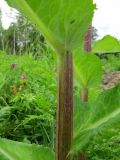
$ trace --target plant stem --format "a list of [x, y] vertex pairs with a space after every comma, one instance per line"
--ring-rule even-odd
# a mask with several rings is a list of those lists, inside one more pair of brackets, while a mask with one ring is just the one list
[[59, 73], [59, 81], [58, 100], [57, 117], [57, 121], [56, 138], [56, 160], [69, 160], [68, 154], [70, 150], [71, 143], [73, 134], [73, 62], [72, 53], [68, 53], [68, 52], [59, 57], [59, 63], [58, 67]]
[[83, 102], [87, 102], [88, 100], [88, 89], [89, 88], [85, 87], [81, 90], [80, 95], [81, 99]]
[[[87, 52], [91, 52], [92, 48], [92, 44], [91, 46], [92, 42], [92, 25], [90, 25], [88, 29], [88, 31], [84, 39], [84, 50]], [[87, 87], [83, 87], [80, 94], [82, 95], [80, 95], [83, 102], [87, 102], [88, 100], [88, 88]]]
[[86, 160], [86, 158], [85, 153], [81, 151], [78, 155], [77, 160]]

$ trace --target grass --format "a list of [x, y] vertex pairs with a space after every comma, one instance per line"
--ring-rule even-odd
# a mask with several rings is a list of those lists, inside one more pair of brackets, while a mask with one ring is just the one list
[[[11, 139], [21, 141], [40, 143], [53, 146], [54, 136], [53, 134], [55, 126], [55, 122], [54, 118], [56, 113], [56, 82], [57, 84], [56, 75], [56, 71], [55, 58], [51, 52], [51, 57], [46, 56], [36, 60], [30, 55], [16, 56], [11, 55], [7, 55], [3, 53], [0, 53], [0, 69], [1, 67], [0, 76], [0, 136]], [[53, 63], [49, 64], [50, 58]]]

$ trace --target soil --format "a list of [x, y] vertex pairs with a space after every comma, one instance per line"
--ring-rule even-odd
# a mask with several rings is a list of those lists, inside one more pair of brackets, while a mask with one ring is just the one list
[[103, 81], [102, 86], [101, 84], [102, 89], [106, 90], [107, 89], [115, 87], [120, 81], [120, 71], [111, 72], [113, 71], [109, 72], [105, 74], [104, 75], [102, 79], [103, 79]]

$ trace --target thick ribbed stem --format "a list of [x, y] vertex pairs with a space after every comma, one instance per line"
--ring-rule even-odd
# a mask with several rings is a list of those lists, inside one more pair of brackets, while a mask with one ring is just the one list
[[59, 73], [59, 83], [58, 98], [57, 117], [57, 122], [56, 139], [56, 155], [55, 159], [58, 160], [69, 160], [68, 154], [70, 150], [71, 143], [73, 134], [73, 64], [72, 53], [65, 53], [65, 54], [59, 57], [59, 63], [58, 67]]

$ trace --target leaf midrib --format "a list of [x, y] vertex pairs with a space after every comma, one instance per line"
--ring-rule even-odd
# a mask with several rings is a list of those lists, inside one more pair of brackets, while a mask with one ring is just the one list
[[90, 129], [94, 129], [105, 123], [119, 114], [120, 114], [120, 108], [118, 109], [107, 116], [101, 119], [87, 128], [87, 129], [92, 130]]
[[43, 34], [50, 43], [51, 44], [52, 44], [54, 48], [58, 53], [62, 53], [64, 52], [63, 45], [58, 42], [57, 38], [53, 35], [51, 31], [46, 27], [40, 19], [41, 18], [38, 18], [37, 14], [34, 13], [31, 8], [26, 2], [25, 0], [16, 0], [16, 2], [18, 6], [22, 6], [22, 10], [23, 8], [26, 13], [28, 16], [28, 12], [31, 16], [31, 19], [34, 19], [34, 21], [38, 26]]
[[82, 130], [82, 128], [76, 133], [78, 134], [75, 134], [74, 138], [80, 135], [80, 132], [83, 133], [86, 131], [94, 130], [95, 129], [99, 127], [103, 124], [104, 124], [111, 119], [120, 114], [120, 108], [118, 109], [105, 117], [102, 118], [95, 123], [94, 123], [90, 125], [86, 128]]

